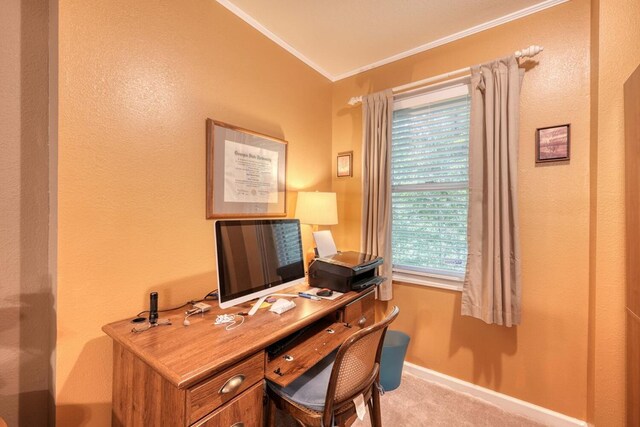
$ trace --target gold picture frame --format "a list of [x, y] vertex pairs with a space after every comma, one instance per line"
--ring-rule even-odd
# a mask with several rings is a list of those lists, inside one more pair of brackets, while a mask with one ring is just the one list
[[281, 217], [286, 216], [286, 179], [287, 141], [211, 119], [206, 120], [206, 218]]
[[338, 153], [336, 166], [337, 168], [337, 177], [353, 177], [353, 151], [349, 151], [345, 152]]

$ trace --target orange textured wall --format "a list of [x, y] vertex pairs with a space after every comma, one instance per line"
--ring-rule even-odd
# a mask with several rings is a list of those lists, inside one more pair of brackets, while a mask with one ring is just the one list
[[[599, 39], [597, 129], [597, 199], [595, 203], [596, 216], [593, 220], [597, 231], [595, 236], [594, 307], [592, 320], [594, 365], [590, 416], [596, 426], [620, 426], [625, 424], [625, 374], [624, 370], [625, 352], [625, 257], [624, 142], [624, 107], [623, 84], [640, 64], [640, 2], [636, 0], [599, 0], [596, 6], [598, 10]], [[625, 236], [635, 240], [639, 236]]]
[[[532, 44], [542, 45], [546, 50], [528, 67], [522, 91], [519, 166], [519, 195], [522, 251], [523, 321], [521, 326], [510, 328], [489, 326], [478, 320], [460, 316], [460, 293], [408, 284], [394, 283], [394, 304], [400, 305], [401, 313], [393, 327], [409, 333], [412, 338], [407, 358], [410, 362], [582, 419], [586, 418], [589, 280], [590, 130], [590, 2], [585, 0], [575, 0], [510, 23], [337, 82], [333, 92], [333, 153], [355, 150], [355, 173], [353, 178], [333, 178], [333, 189], [339, 193], [339, 225], [334, 228], [339, 248], [358, 248], [360, 237], [361, 167], [361, 108], [346, 105], [350, 97], [370, 93], [496, 58]], [[534, 161], [534, 134], [536, 128], [565, 123], [572, 124], [571, 159], [569, 163], [537, 166]]]
[[[108, 425], [111, 415], [111, 340], [100, 331], [101, 325], [133, 315], [147, 308], [149, 291], [158, 291], [161, 309], [200, 297], [215, 287], [212, 221], [205, 220], [205, 119], [209, 117], [288, 140], [288, 180], [292, 197], [298, 189], [331, 189], [331, 83], [211, 0], [134, 2], [121, 0], [61, 0], [59, 7], [59, 250], [56, 396], [58, 425]], [[293, 213], [295, 197], [289, 198], [289, 214]]]

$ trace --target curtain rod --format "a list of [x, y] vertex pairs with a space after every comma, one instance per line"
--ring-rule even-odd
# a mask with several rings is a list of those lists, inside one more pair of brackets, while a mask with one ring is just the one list
[[[391, 89], [394, 94], [404, 92], [416, 88], [428, 85], [434, 82], [447, 79], [454, 76], [470, 71], [470, 67], [466, 67], [461, 69], [445, 73], [418, 81], [395, 87]], [[533, 57], [544, 50], [543, 46], [532, 45], [524, 49], [516, 51], [514, 54], [516, 58]], [[350, 98], [348, 104], [352, 106], [362, 102], [362, 96]]]

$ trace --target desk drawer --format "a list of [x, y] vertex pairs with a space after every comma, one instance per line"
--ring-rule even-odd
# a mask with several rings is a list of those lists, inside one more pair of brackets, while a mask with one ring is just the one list
[[344, 307], [343, 316], [341, 321], [362, 328], [370, 326], [375, 323], [375, 292], [373, 288], [366, 294]]
[[227, 402], [247, 389], [264, 378], [264, 353], [260, 352], [231, 367], [219, 374], [187, 390], [187, 409], [189, 424], [193, 423], [221, 405]]
[[263, 419], [263, 383], [261, 382], [252, 387], [247, 391], [234, 399], [224, 406], [195, 424], [191, 427], [261, 427]]

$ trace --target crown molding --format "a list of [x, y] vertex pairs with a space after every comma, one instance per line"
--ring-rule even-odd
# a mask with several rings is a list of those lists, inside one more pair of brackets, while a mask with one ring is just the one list
[[545, 0], [545, 1], [484, 23], [422, 45], [353, 70], [333, 77], [333, 82], [341, 80], [369, 70], [440, 46], [486, 30], [516, 20], [552, 7], [569, 1], [571, 0]]
[[221, 5], [260, 32], [265, 36], [300, 60], [325, 77], [333, 82], [335, 81], [334, 76], [325, 70], [272, 32], [255, 19], [228, 0], [215, 0]]
[[338, 75], [331, 74], [262, 25], [262, 24], [228, 0], [215, 0], [220, 4], [284, 49], [331, 81], [335, 82], [384, 65], [443, 45], [463, 38], [507, 23], [567, 2], [571, 0], [545, 0], [537, 4], [486, 22], [400, 53]]

